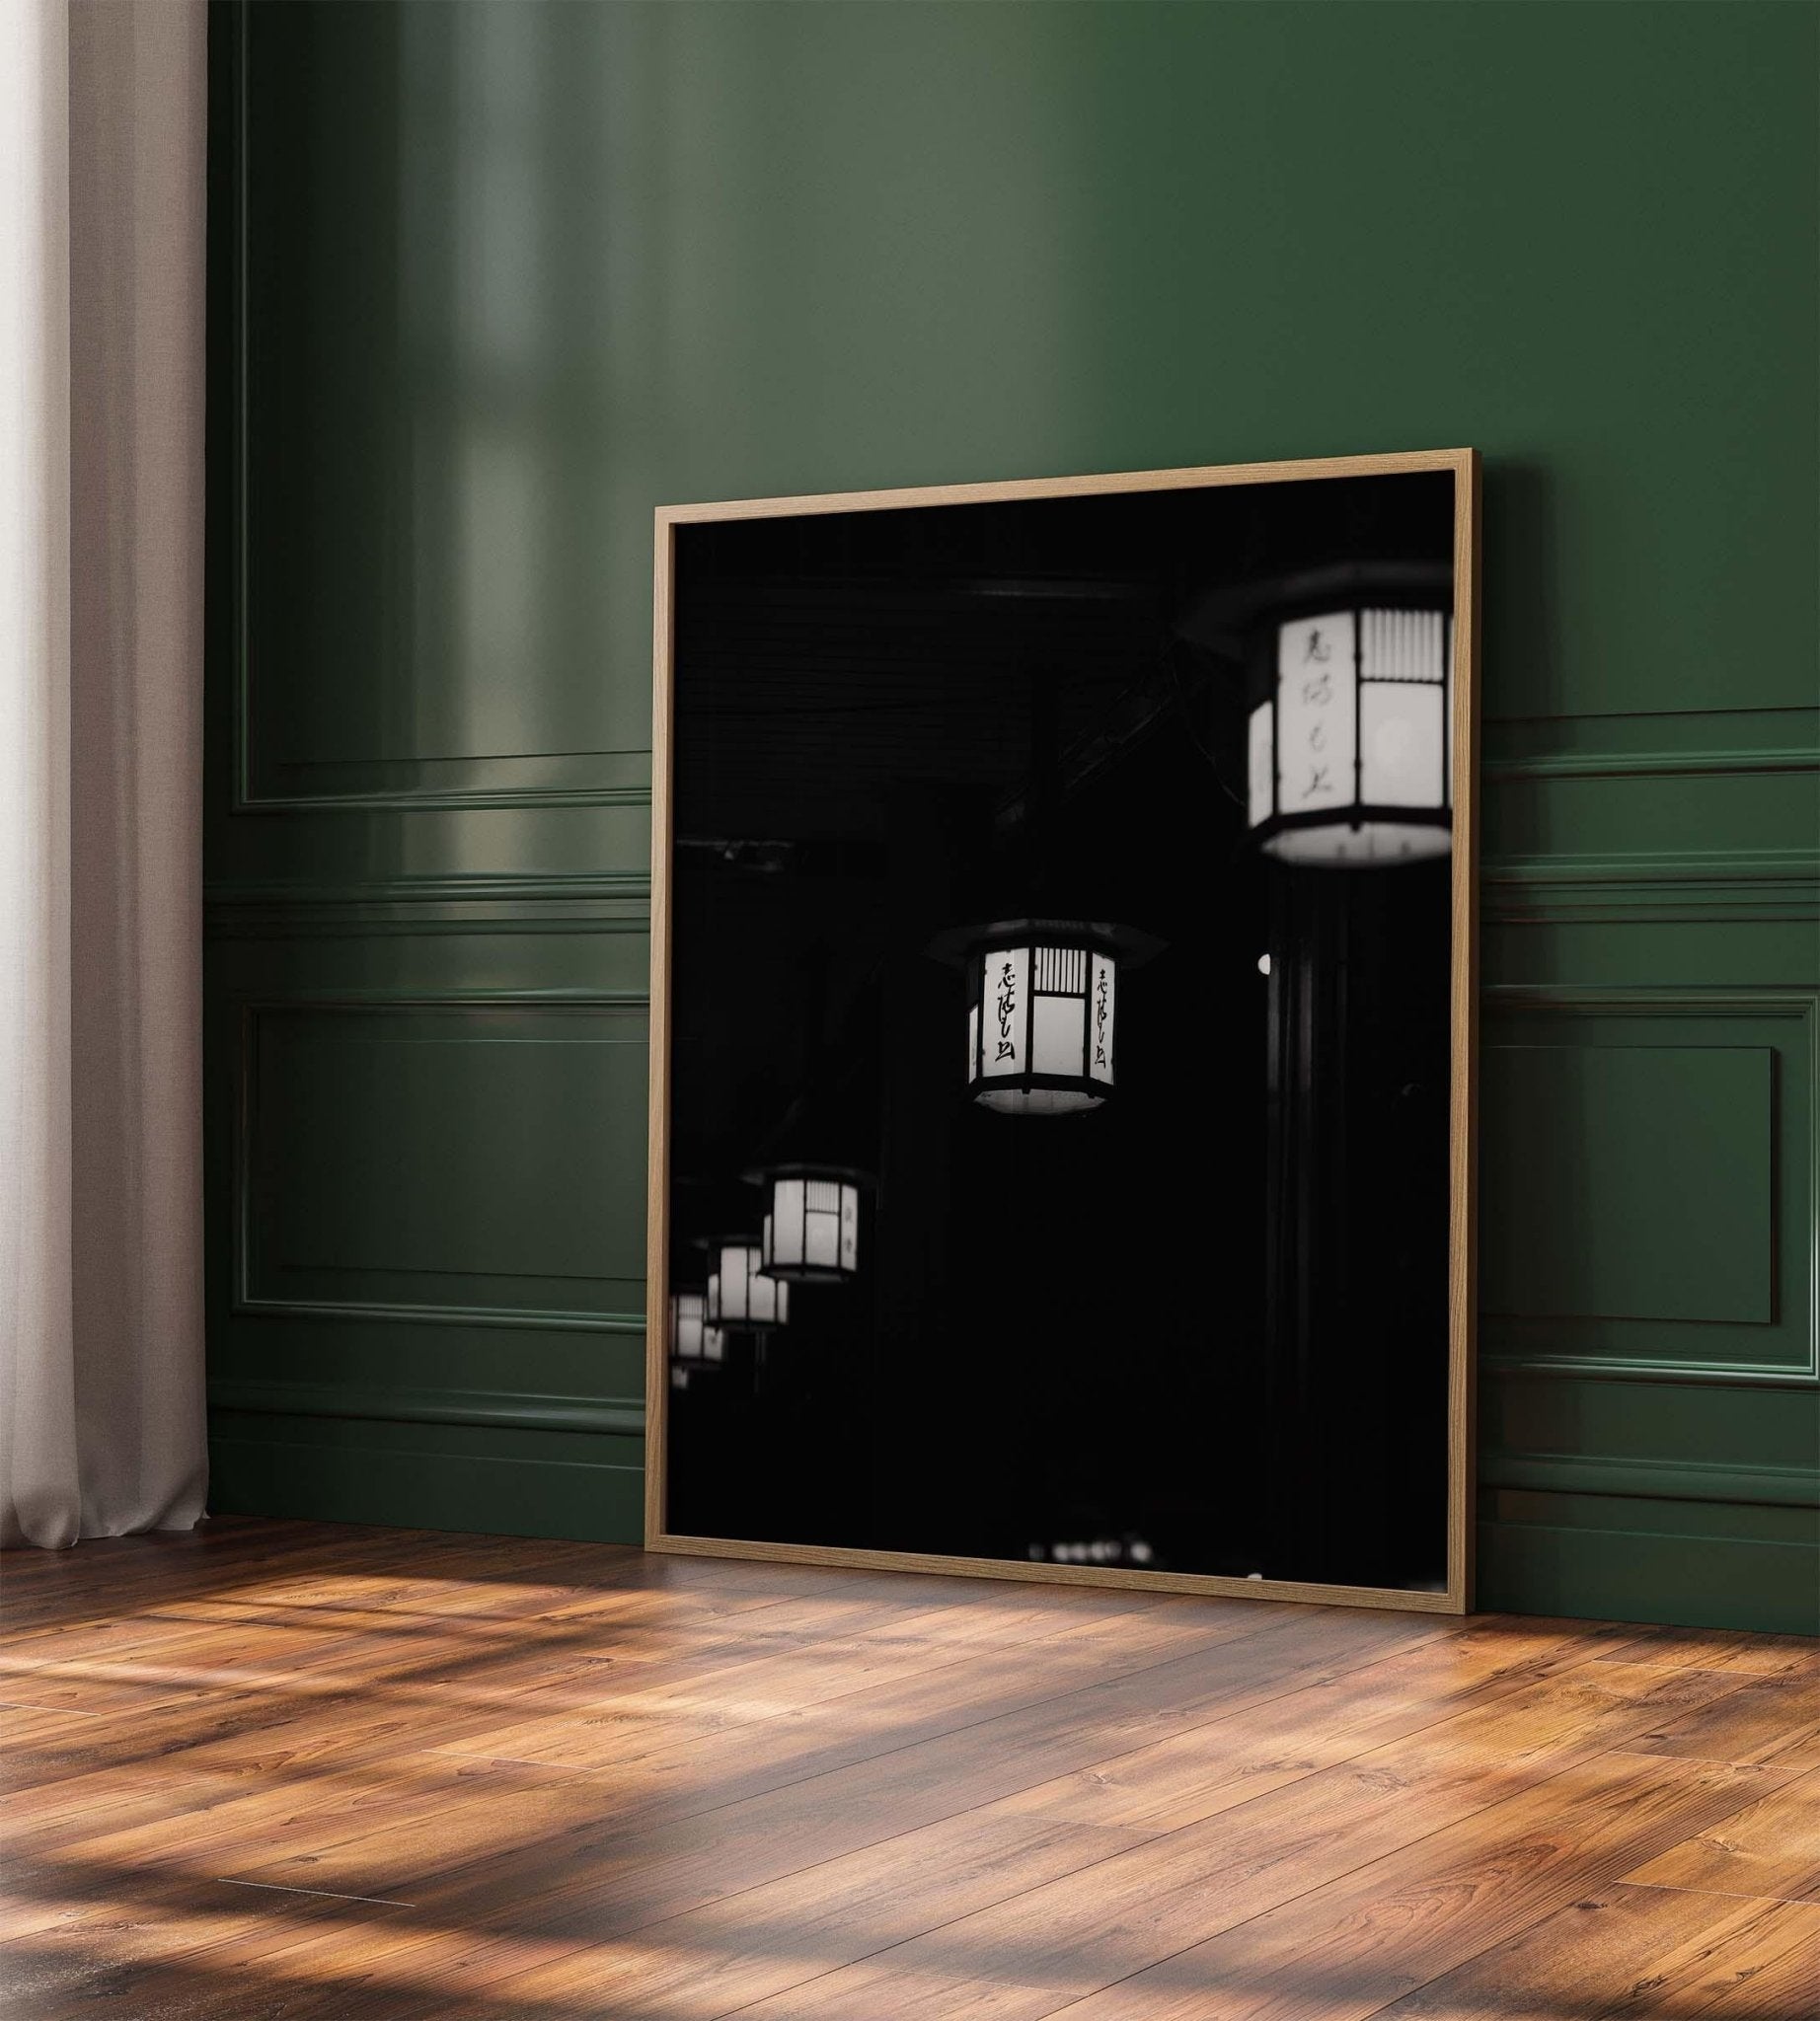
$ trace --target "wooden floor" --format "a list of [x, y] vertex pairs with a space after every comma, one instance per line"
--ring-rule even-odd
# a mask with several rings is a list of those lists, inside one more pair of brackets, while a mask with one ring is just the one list
[[1607, 2015], [1810, 2021], [1820, 2012], [1820, 1643], [1483, 1616], [1469, 1620], [651, 1557], [622, 1548], [231, 1521], [194, 1534], [9, 1555], [4, 1672], [9, 1884], [0, 1929], [0, 2010], [11, 2016], [233, 2021], [587, 2016], [1127, 2021], [1396, 2017], [1560, 2021]]

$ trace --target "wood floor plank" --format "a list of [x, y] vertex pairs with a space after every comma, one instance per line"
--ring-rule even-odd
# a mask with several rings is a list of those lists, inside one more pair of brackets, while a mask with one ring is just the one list
[[[309, 1867], [359, 1893], [384, 1893], [406, 1884], [453, 1912], [482, 1913], [494, 1896], [539, 1897], [555, 1915], [577, 1894], [591, 1922], [678, 1912], [714, 1896], [994, 1800], [1042, 1778], [1050, 1765], [1091, 1759], [1120, 1743], [1207, 1717], [1208, 1708], [1272, 1694], [1288, 1676], [1331, 1668], [1336, 1654], [1331, 1623], [1304, 1614], [1263, 1626], [1224, 1616], [1233, 1631], [1170, 1658], [1159, 1645], [1132, 1659], [1101, 1648], [1094, 1671], [1050, 1668], [1042, 1649], [995, 1668], [938, 1672], [924, 1686], [851, 1695], [784, 1720], [744, 1723], [719, 1748], [705, 1743], [630, 1759], [611, 1767], [619, 1800], [613, 1812], [579, 1829], [552, 1832], [505, 1820], [498, 1839], [479, 1816], [449, 1835], [449, 1853], [432, 1855], [378, 1833], [311, 1856]], [[1389, 1646], [1419, 1632], [1388, 1620], [1345, 1633], [1353, 1647]], [[282, 1861], [246, 1871], [248, 1878], [290, 1883], [301, 1874]], [[610, 1902], [601, 1903], [598, 1879], [622, 1859], [629, 1870]], [[649, 1857], [653, 1835], [669, 1857]]]
[[1557, 2021], [1597, 2012], [1810, 2021], [1813, 1921], [1820, 1896], [1808, 1835], [1820, 1768], [1820, 1646], [1793, 1638], [1316, 1609], [653, 1556], [622, 1547], [259, 1522], [7, 1559], [0, 1690], [11, 1883], [0, 1912], [0, 2005], [31, 2021], [701, 2021], [731, 2012], [798, 2021], [1185, 2015], [1332, 2021], [1386, 2009], [1507, 2021], [1531, 1995]]
[[[954, 1854], [984, 1828], [996, 1834], [1027, 1832], [1035, 1822], [1063, 1825], [1027, 1799], [1048, 1786], [1025, 1792], [721, 1900], [700, 1910], [642, 1927], [618, 1945], [587, 1947], [560, 1963], [502, 1980], [490, 1992], [541, 2004], [558, 1995], [594, 2012], [594, 2003], [621, 2003], [639, 2012], [719, 2012], [796, 1987], [807, 1995], [806, 1975], [817, 1976], [1044, 1884], [1027, 1860], [1005, 1859], [992, 1874], [969, 1881]], [[1405, 1705], [1417, 1703], [1424, 1684], [1438, 1693], [1422, 1715], [1432, 1722], [1447, 1716], [1446, 1684], [1468, 1696], [1493, 1676], [1510, 1691], [1520, 1689], [1529, 1668], [1561, 1653], [1559, 1631], [1533, 1635], [1510, 1623], [1502, 1635], [1486, 1635], [1477, 1661], [1442, 1664], [1434, 1650], [1418, 1650], [1374, 1668], [1396, 1675]], [[1100, 1822], [1080, 1840], [1062, 1840], [1084, 1887], [1097, 1884], [1088, 1868], [1175, 1830], [1175, 1818], [1153, 1810], [1112, 1832]], [[1333, 1706], [1300, 1707], [1299, 1724], [1305, 1737], [1332, 1730]], [[1229, 1804], [1247, 1802], [1260, 1785], [1242, 1776], [1230, 1783]], [[1350, 1744], [1355, 1753], [1383, 1740], [1383, 1734], [1365, 1725]], [[1245, 1724], [1242, 1716], [1194, 1731], [1197, 1738]], [[1305, 1758], [1284, 1772], [1313, 1773], [1318, 1762]], [[911, 1882], [919, 1873], [930, 1878], [920, 1891]]]
[[[1816, 1928], [1810, 1905], [1776, 1905], [1758, 1928], [1704, 1966], [1702, 1976], [1670, 1990], [1670, 2005], [1654, 2009], [1671, 2017], [1698, 2017], [1698, 2021], [1809, 2021], [1820, 2012], [1820, 1928]], [[1639, 2015], [1647, 2010], [1639, 2006], [1632, 2011]]]
[[1799, 1735], [1786, 1746], [1768, 1755], [1764, 1759], [1778, 1766], [1801, 1770], [1820, 1767], [1820, 1729]]
[[[1742, 1688], [1684, 1714], [1630, 1743], [1631, 1750], [1740, 1762], [1777, 1759], [1787, 1765], [1820, 1765], [1820, 1666], [1754, 1678]], [[1812, 1764], [1806, 1763], [1802, 1750], [1815, 1749]]]
[[1810, 1670], [1820, 1665], [1814, 1639], [1802, 1636], [1662, 1627], [1640, 1628], [1612, 1651], [1612, 1660], [1637, 1665], [1742, 1672], [1749, 1675], [1771, 1676]]
[[[67, 1857], [142, 1864], [178, 1847], [190, 1862], [226, 1857], [235, 1845], [286, 1843], [288, 1857], [317, 1861], [324, 1837], [348, 1837], [346, 1797], [337, 1782], [310, 1777], [305, 1753], [291, 1740], [298, 1728], [309, 1729], [308, 1719], [291, 1722], [289, 1734], [266, 1729], [257, 1736], [265, 1743], [288, 1742], [262, 1758], [231, 1739], [188, 1751], [184, 1760], [202, 1802], [184, 1806], [148, 1799], [154, 1821], [124, 1835], [113, 1830], [116, 1818], [106, 1819], [112, 1836], [71, 1841], [69, 1819], [85, 1815], [67, 1802], [46, 1820], [35, 1820], [34, 1845], [62, 1844]], [[510, 1830], [526, 1811], [538, 1828], [593, 1822], [610, 1804], [603, 1786], [579, 1779], [571, 1787], [558, 1780], [561, 1764], [516, 1763], [513, 1758], [494, 1756], [476, 1741], [441, 1760], [393, 1758], [388, 1770], [393, 1789], [409, 1793], [436, 1784], [449, 1800], [469, 1795], [486, 1813], [475, 1822], [474, 1844]], [[637, 1698], [615, 1699], [605, 1717], [631, 1750], [642, 1735], [653, 1746], [663, 1737], [716, 1737], [723, 1731], [718, 1720], [733, 1720], [731, 1692], [723, 1679], [717, 1698], [718, 1721], [660, 1728], [637, 1718]], [[571, 1696], [584, 1712], [565, 1715], [578, 1729], [586, 1726], [600, 1700], [622, 1687], [619, 1680], [602, 1674], [589, 1689], [575, 1672]], [[932, 1636], [910, 1637], [908, 1615], [895, 1661], [910, 1661], [921, 1647], [931, 1662], [950, 1662], [953, 1652]], [[420, 1805], [413, 1793], [410, 1810], [398, 1809], [386, 1821], [387, 1841], [398, 1851], [417, 1842], [407, 1830]], [[341, 1742], [319, 1737], [313, 1754], [331, 1759], [346, 1753]], [[248, 1771], [272, 1777], [271, 1787], [245, 1790]], [[495, 1787], [503, 1781], [519, 1786], [519, 1807]], [[397, 1743], [402, 1722], [392, 1720], [384, 1730]], [[661, 1776], [656, 1787], [666, 1797], [674, 1784]], [[763, 1638], [758, 1638], [758, 1656], [774, 1655]], [[163, 1759], [152, 1765], [161, 1779], [169, 1775]], [[1066, 1616], [1056, 1617], [1057, 1629], [1070, 1627]], [[293, 1786], [301, 1774], [307, 1786], [301, 1792]], [[824, 1645], [838, 1655], [843, 1645]], [[889, 1728], [879, 1744], [890, 1745]], [[440, 1797], [430, 1807], [448, 1807]]]
[[1640, 1885], [1788, 1901], [1820, 1899], [1820, 1769], [1798, 1775], [1736, 1816], [1670, 1848], [1625, 1877]]
[[1690, 1827], [1727, 1816], [1777, 1776], [1774, 1770], [1692, 1761], [1666, 1764], [1610, 1751], [1311, 1890], [1306, 1890], [1205, 1941], [1175, 1952], [1064, 2011], [1077, 2021], [1184, 2021], [1187, 2016], [1216, 2012], [1222, 2021], [1359, 2021], [1617, 1875], [1640, 1847], [1665, 1844]]
[[[1054, 1987], [1024, 1985], [999, 1978], [944, 1974], [917, 1967], [893, 1967], [882, 1962], [825, 1976], [797, 1986], [785, 1996], [733, 2011], [757, 2021], [1039, 2021], [1058, 2010]], [[508, 2010], [500, 2008], [485, 2021], [507, 2021]]]
[[1820, 1906], [1681, 1894], [1620, 1884], [1585, 1895], [1380, 2011], [1381, 2021], [1479, 2021], [1494, 2013], [1500, 2021], [1561, 2021], [1564, 2015], [1602, 2021], [1702, 2021], [1724, 2014], [1756, 2021], [1810, 2021], [1820, 2010]]
[[[265, 1767], [302, 1773], [311, 1761], [330, 1754], [348, 1763], [377, 1752], [410, 1751], [426, 1736], [425, 1709], [416, 1700], [399, 1701], [356, 1689], [340, 1693], [219, 1692], [203, 1707], [159, 1708], [127, 1724], [92, 1715], [69, 1715], [56, 1732], [42, 1733], [9, 1753], [6, 1763], [13, 1786], [8, 1806], [24, 1809], [40, 1799], [48, 1808], [75, 1811], [115, 1777], [128, 1780], [169, 1770], [193, 1771], [200, 1783], [222, 1769], [234, 1772]], [[452, 1713], [439, 1717], [428, 1731], [440, 1736], [464, 1730], [463, 1718]], [[482, 1727], [495, 1714], [475, 1711], [467, 1717]]]
[[484, 1950], [467, 1933], [458, 1944], [435, 1932], [348, 1949], [344, 1930], [306, 1933], [280, 1947], [248, 1932], [194, 1955], [194, 1962], [221, 1977], [247, 1971], [306, 1987], [339, 1977], [351, 2010], [356, 1992], [396, 2018], [448, 2011], [452, 1998], [481, 1999], [501, 2012], [703, 2014], [730, 2011], [939, 1922], [1068, 1873], [1084, 1870], [1138, 1840], [1136, 1834], [1028, 1819], [961, 1815], [919, 1833], [889, 1840], [833, 1866], [819, 1866], [685, 1915], [645, 1925], [611, 1944], [583, 1945], [576, 1936], [501, 1930]]
[[[655, 1648], [628, 1647], [621, 1616], [604, 1623], [568, 1620], [560, 1630], [488, 1636], [441, 1621], [408, 1627], [345, 1626], [345, 1613], [329, 1622], [235, 1623], [231, 1638], [213, 1624], [163, 1623], [157, 1638], [95, 1656], [41, 1655], [12, 1667], [9, 1687], [81, 1709], [133, 1699], [142, 1710], [203, 1699], [214, 1693], [279, 1692], [294, 1700], [314, 1695], [341, 1699], [351, 1689], [430, 1702], [446, 1739], [464, 1730], [448, 1720], [450, 1710], [525, 1711], [547, 1696], [557, 1707], [593, 1706], [614, 1691], [603, 1667], [647, 1662], [646, 1684], [664, 1660], [685, 1674], [750, 1666], [781, 1648], [812, 1652], [825, 1647], [831, 1630], [861, 1622], [895, 1623], [896, 1615], [883, 1604], [822, 1601], [775, 1601], [761, 1610], [766, 1628], [758, 1635], [721, 1626], [687, 1631], [669, 1622]], [[600, 1648], [603, 1631], [617, 1624], [610, 1655]]]
[[1175, 1829], [1322, 1768], [1331, 1766], [1593, 1660], [1600, 1645], [1591, 1637], [1512, 1622], [1410, 1649], [1220, 1715], [1144, 1747], [1101, 1759], [1079, 1771], [1035, 1785], [1008, 1801], [1019, 1810], [1092, 1823]]
[[[867, 1734], [869, 1749], [884, 1745], [889, 1765], [880, 1773], [865, 1752], [848, 1766], [732, 1806], [716, 1803], [725, 1786], [713, 1776], [683, 1795], [662, 1788], [643, 1815], [611, 1814], [584, 1796], [582, 1825], [573, 1824], [574, 1795], [552, 1783], [542, 1816], [533, 1797], [483, 1815], [433, 1814], [408, 1836], [387, 1831], [247, 1874], [283, 1885], [333, 1887], [363, 1894], [405, 1893], [441, 1921], [468, 1921], [474, 1933], [462, 1977], [475, 1987], [515, 1967], [527, 1929], [548, 1947], [570, 1948], [870, 1845], [1039, 1778], [1045, 1765], [1103, 1748], [1110, 1733], [1154, 1732], [1164, 1720], [1201, 1716], [1225, 1695], [1265, 1694], [1284, 1674], [1333, 1674], [1340, 1655], [1332, 1620], [1301, 1610], [1281, 1622], [1283, 1634], [1237, 1639], [1226, 1662], [1212, 1667], [1206, 1650], [1093, 1684], [997, 1720], [980, 1720], [920, 1747], [891, 1747], [891, 1729]], [[1339, 1622], [1340, 1642], [1362, 1654], [1431, 1633], [1425, 1625], [1373, 1615]], [[1255, 1623], [1260, 1617], [1241, 1605], [1232, 1618]]]
[[678, 1722], [678, 1738], [692, 1742], [706, 1733], [812, 1712], [821, 1733], [836, 1702], [859, 1701], [894, 1735], [896, 1706], [929, 1707], [944, 1701], [944, 1682], [901, 1690], [901, 1680], [931, 1671], [952, 1687], [951, 1702], [968, 1709], [987, 1699], [1068, 1689], [1100, 1677], [1151, 1668], [1163, 1661], [1292, 1626], [1283, 1609], [1257, 1609], [1249, 1617], [1235, 1613], [1195, 1620], [1172, 1611], [1072, 1622], [1057, 1616], [1053, 1635], [1027, 1634], [969, 1657], [945, 1645], [935, 1655], [805, 1643], [783, 1653], [753, 1646], [744, 1661], [704, 1669], [683, 1664], [630, 1681], [603, 1716], [577, 1719], [564, 1709], [548, 1715], [532, 1704], [528, 1718], [499, 1725], [481, 1741], [450, 1741], [450, 1752], [492, 1754], [585, 1767], [620, 1766], [670, 1745], [667, 1722]]
[[[595, 1620], [574, 1654], [577, 1629], [572, 1607], [566, 1608], [562, 1642], [517, 1627], [505, 1650], [460, 1642], [452, 1654], [429, 1637], [416, 1637], [418, 1654], [403, 1688], [396, 1673], [376, 1682], [369, 1669], [361, 1674], [362, 1689], [351, 1699], [340, 1691], [346, 1675], [335, 1673], [338, 1695], [326, 1700], [320, 1718], [311, 1711], [232, 1722], [226, 1732], [192, 1734], [183, 1761], [201, 1789], [210, 1789], [220, 1774], [306, 1773], [310, 1760], [332, 1751], [346, 1758], [382, 1742], [408, 1746], [407, 1733], [421, 1733], [421, 1700], [434, 1697], [434, 1734], [446, 1743], [496, 1724], [486, 1713], [551, 1704], [591, 1713], [619, 1689], [628, 1652], [625, 1618], [614, 1615], [610, 1652], [601, 1648]], [[704, 1644], [696, 1620], [669, 1630], [670, 1645], [686, 1653], [685, 1669], [700, 1669], [703, 1649], [712, 1649], [726, 1668], [786, 1649], [813, 1648], [815, 1619], [849, 1628], [860, 1615], [849, 1604], [808, 1616], [795, 1603], [773, 1602], [754, 1633], [748, 1611], [742, 1639], [729, 1643], [721, 1627]], [[925, 1646], [942, 1662], [949, 1614], [887, 1612], [877, 1627], [901, 1666], [906, 1651]], [[56, 1809], [77, 1816], [103, 1767], [74, 1779]], [[164, 1749], [153, 1747], [140, 1766], [142, 1780], [155, 1781], [168, 1772]], [[648, 1662], [643, 1681], [658, 1675], [663, 1646], [633, 1648], [631, 1660]], [[95, 1729], [86, 1726], [64, 1736], [82, 1747], [81, 1759], [60, 1764], [71, 1770], [87, 1762]], [[26, 1812], [54, 1826], [46, 1800], [55, 1794], [40, 1786]], [[982, 1609], [953, 1609], [964, 1640]], [[711, 1725], [677, 1732], [718, 1732], [727, 1713], [719, 1701]], [[1048, 1623], [1052, 1630], [1076, 1630], [1082, 1625], [1061, 1614]], [[1027, 1644], [1034, 1624], [1026, 1615], [1020, 1620]], [[485, 1759], [491, 1751], [477, 1744], [466, 1753]], [[335, 1644], [344, 1660], [355, 1642]], [[613, 1715], [623, 1723], [627, 1708], [621, 1704]], [[1154, 1603], [1138, 1596], [1139, 1611]]]
[[298, 1577], [315, 1568], [401, 1564], [422, 1559], [423, 1534], [400, 1533], [343, 1535], [341, 1526], [285, 1526], [280, 1539], [263, 1534], [250, 1539], [235, 1532], [183, 1550], [141, 1537], [85, 1541], [79, 1553], [59, 1553], [55, 1579], [21, 1578], [17, 1563], [9, 1563], [4, 1573], [9, 1635], [27, 1638], [43, 1634], [71, 1634], [169, 1599], [207, 1593], [230, 1585]]
[[[1541, 1831], [1545, 1849], [1558, 1844], [1552, 1821], [1559, 1815], [1579, 1841], [1609, 1814], [1628, 1818], [1656, 1803], [1666, 1821], [1653, 1844], [1738, 1807], [1745, 1783], [1775, 1771], [1610, 1755], [1599, 1744], [1625, 1722], [1590, 1712], [1577, 1728], [1544, 1713], [1536, 1740], [1525, 1733], [1522, 1708], [1499, 1704], [1454, 1723], [1479, 1729], [1444, 1752], [1429, 1733], [1408, 1747], [1389, 1747], [1170, 1834], [1099, 1868], [1092, 1887], [1050, 1886], [903, 1945], [904, 1965], [952, 1974], [961, 1963], [985, 1978], [1048, 1984], [1078, 2001], [1127, 1980], [1134, 1982], [1102, 2001], [1105, 2015], [1201, 2014], [1210, 1981], [1197, 1962], [1178, 1984], [1175, 1959], [1203, 1959], [1213, 1939], [1295, 1903], [1296, 1912], [1279, 1918], [1289, 1976], [1301, 1975], [1319, 1923], [1303, 1925], [1303, 1900], [1383, 1861], [1382, 1873], [1421, 1872], [1436, 1843], [1453, 1854], [1449, 1871], [1471, 1857], [1485, 1834], [1492, 1845]], [[1461, 1884], [1451, 1879], [1440, 1900], [1450, 1902]], [[1612, 1856], [1625, 1864], [1627, 1837]], [[1393, 1984], [1378, 2002], [1407, 1988]]]

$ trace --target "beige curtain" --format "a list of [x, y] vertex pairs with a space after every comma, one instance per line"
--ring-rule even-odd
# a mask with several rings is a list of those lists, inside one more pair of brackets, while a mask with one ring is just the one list
[[0, 401], [6, 405], [0, 491], [0, 1542], [67, 1545], [80, 1536], [193, 1525], [205, 1497], [201, 1307], [199, 897], [205, 20], [202, 0], [0, 0]]

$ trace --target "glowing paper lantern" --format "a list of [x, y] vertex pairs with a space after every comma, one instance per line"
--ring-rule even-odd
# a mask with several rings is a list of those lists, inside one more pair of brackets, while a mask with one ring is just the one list
[[1399, 863], [1447, 855], [1451, 849], [1451, 766], [1452, 618], [1443, 608], [1339, 608], [1281, 622], [1275, 629], [1274, 679], [1249, 718], [1249, 822], [1258, 845], [1288, 864], [1350, 866]]

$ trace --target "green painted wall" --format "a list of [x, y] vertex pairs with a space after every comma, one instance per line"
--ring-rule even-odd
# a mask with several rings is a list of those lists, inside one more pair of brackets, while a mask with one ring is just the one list
[[1468, 443], [1485, 452], [1486, 774], [1481, 1599], [1491, 1607], [1820, 1629], [1820, 1384], [1814, 1217], [1820, 1135], [1820, 657], [1816, 651], [1816, 8], [1806, 5], [1294, 4], [1179, 5], [255, 5], [214, 14], [211, 772], [208, 871], [212, 1416], [216, 1508], [576, 1535], [635, 1536], [639, 1479], [650, 509], [657, 501]]

